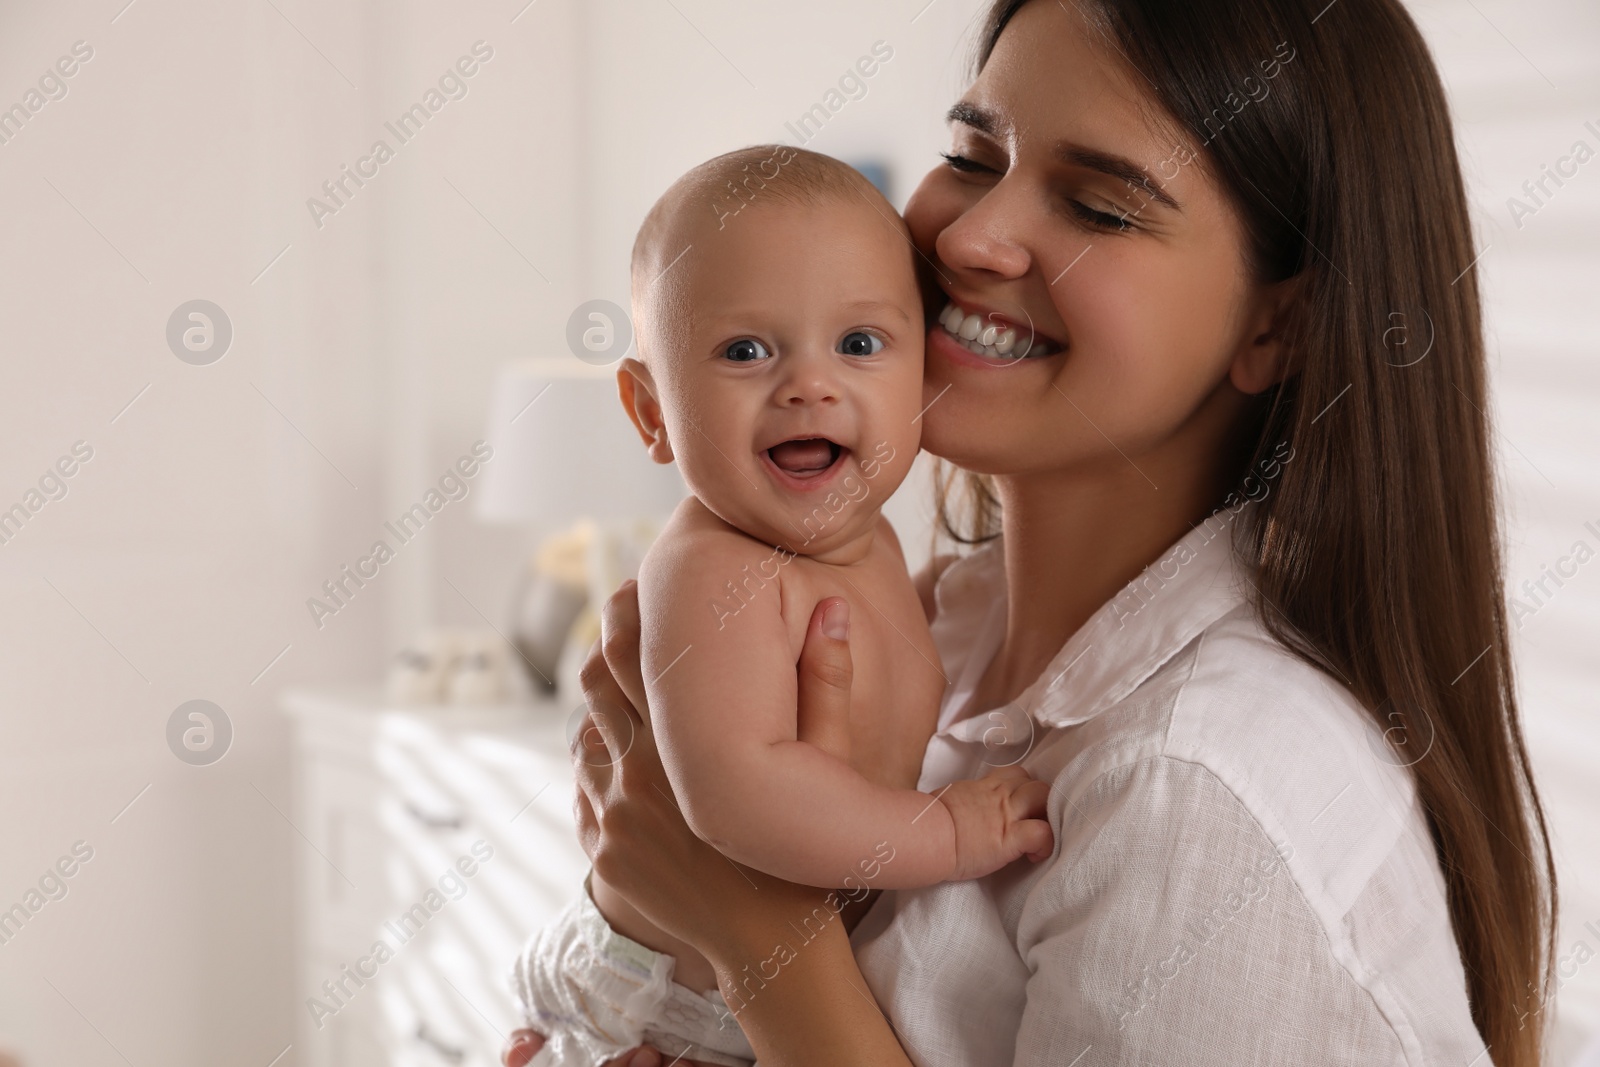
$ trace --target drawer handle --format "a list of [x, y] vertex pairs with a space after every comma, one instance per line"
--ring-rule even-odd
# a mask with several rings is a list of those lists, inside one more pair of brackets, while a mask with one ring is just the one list
[[462, 1063], [466, 1056], [466, 1049], [448, 1044], [433, 1035], [428, 1029], [425, 1023], [419, 1022], [415, 1036], [416, 1040], [432, 1048], [443, 1058], [452, 1063]]
[[423, 810], [413, 802], [408, 800], [405, 804], [405, 809], [412, 817], [425, 826], [433, 830], [458, 830], [463, 828], [465, 820], [461, 815], [449, 816], [433, 815]]

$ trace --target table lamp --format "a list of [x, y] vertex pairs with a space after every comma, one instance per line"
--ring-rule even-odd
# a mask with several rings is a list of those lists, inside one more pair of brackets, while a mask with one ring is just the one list
[[500, 370], [491, 399], [487, 440], [494, 451], [476, 495], [476, 515], [484, 521], [528, 526], [539, 543], [516, 593], [511, 637], [529, 670], [531, 682], [547, 694], [557, 692], [563, 654], [576, 623], [593, 613], [623, 579], [636, 576], [638, 561], [654, 532], [687, 492], [675, 467], [652, 463], [617, 396], [614, 366], [593, 366], [571, 357], [515, 361]]

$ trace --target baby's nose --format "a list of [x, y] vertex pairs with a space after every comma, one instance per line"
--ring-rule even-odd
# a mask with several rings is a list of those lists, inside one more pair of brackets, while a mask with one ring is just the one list
[[795, 407], [836, 402], [839, 398], [829, 384], [821, 381], [811, 383], [795, 383], [792, 388], [785, 390], [783, 402], [786, 406]]
[[794, 407], [835, 402], [839, 401], [839, 389], [837, 381], [824, 361], [818, 361], [796, 366], [780, 385], [779, 397], [784, 406]]

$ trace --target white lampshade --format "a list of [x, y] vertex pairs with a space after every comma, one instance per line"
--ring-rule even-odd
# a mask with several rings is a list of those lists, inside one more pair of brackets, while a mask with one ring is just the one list
[[499, 374], [491, 400], [487, 440], [494, 450], [492, 461], [484, 465], [475, 513], [484, 520], [536, 525], [549, 531], [579, 519], [618, 520], [646, 517], [664, 518], [686, 493], [675, 466], [652, 463], [618, 399], [614, 367], [595, 367], [567, 358], [523, 360], [507, 364]]

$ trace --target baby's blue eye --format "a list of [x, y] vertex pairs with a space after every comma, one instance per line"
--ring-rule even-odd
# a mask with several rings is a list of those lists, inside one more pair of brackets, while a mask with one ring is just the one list
[[861, 331], [855, 331], [848, 334], [841, 340], [838, 351], [844, 354], [861, 357], [872, 355], [882, 350], [884, 346], [882, 339], [874, 335]]
[[770, 354], [764, 345], [758, 341], [746, 338], [735, 341], [728, 345], [724, 352], [724, 358], [734, 362], [755, 362], [769, 358]]

